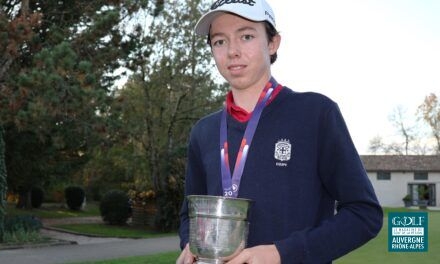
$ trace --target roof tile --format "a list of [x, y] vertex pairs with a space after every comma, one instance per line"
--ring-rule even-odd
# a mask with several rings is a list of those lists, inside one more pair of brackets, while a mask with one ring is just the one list
[[367, 171], [395, 171], [404, 172], [408, 171], [431, 172], [440, 172], [440, 155], [361, 155], [361, 158]]

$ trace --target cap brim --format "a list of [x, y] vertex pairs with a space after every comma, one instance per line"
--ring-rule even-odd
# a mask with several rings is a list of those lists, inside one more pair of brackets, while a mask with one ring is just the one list
[[250, 21], [259, 22], [267, 21], [273, 25], [275, 28], [275, 26], [272, 22], [267, 20], [264, 16], [259, 19], [255, 19], [257, 20], [229, 11], [225, 10], [215, 10], [213, 11], [208, 13], [201, 17], [197, 23], [194, 30], [196, 34], [203, 36], [209, 34], [211, 25], [214, 19], [223, 13], [229, 13], [243, 18]]
[[222, 13], [226, 12], [222, 10], [217, 10], [219, 11], [213, 11], [206, 14], [200, 18], [195, 27], [195, 33], [199, 35], [208, 35], [210, 30], [211, 25], [213, 20]]

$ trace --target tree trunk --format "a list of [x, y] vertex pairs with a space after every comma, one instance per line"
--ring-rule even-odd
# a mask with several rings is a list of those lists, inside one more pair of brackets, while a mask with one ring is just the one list
[[4, 153], [5, 149], [4, 146], [5, 146], [3, 138], [3, 128], [0, 123], [0, 243], [4, 241], [4, 222], [6, 211], [6, 201], [7, 183], [6, 176], [7, 176], [6, 172], [5, 157]]
[[23, 209], [32, 209], [31, 198], [31, 192], [30, 190], [28, 191], [24, 191], [19, 193], [19, 198], [18, 202], [16, 206], [16, 208]]

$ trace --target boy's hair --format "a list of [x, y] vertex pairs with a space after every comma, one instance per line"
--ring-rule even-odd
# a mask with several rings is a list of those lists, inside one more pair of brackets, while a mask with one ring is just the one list
[[[266, 30], [266, 34], [269, 42], [272, 41], [275, 36], [279, 34], [279, 32], [275, 29], [273, 25], [266, 21], [263, 22]], [[270, 55], [270, 63], [273, 64], [277, 59], [277, 52], [273, 53], [275, 54]], [[207, 44], [211, 46], [211, 41], [210, 34], [207, 34]]]

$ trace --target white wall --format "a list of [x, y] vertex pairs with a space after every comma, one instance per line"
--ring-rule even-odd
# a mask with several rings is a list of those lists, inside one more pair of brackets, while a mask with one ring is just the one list
[[[436, 183], [436, 207], [440, 207], [440, 181], [439, 179]], [[440, 176], [438, 176], [439, 177], [440, 179]]]
[[368, 176], [374, 188], [379, 201], [382, 206], [393, 207], [400, 207], [404, 206], [402, 199], [407, 193], [408, 183], [423, 183], [436, 184], [436, 204], [438, 208], [440, 205], [440, 173], [428, 173], [428, 180], [414, 180], [414, 172], [391, 172], [391, 180], [377, 180], [377, 172], [369, 172]]

